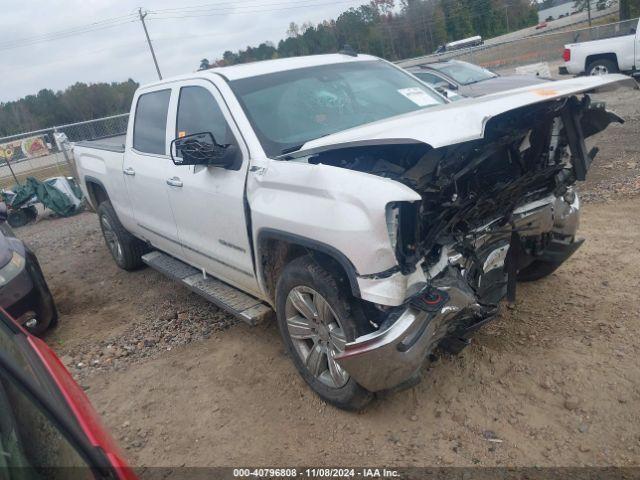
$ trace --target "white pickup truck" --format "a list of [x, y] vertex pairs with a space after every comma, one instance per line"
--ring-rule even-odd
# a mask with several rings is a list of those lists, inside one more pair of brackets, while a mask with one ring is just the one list
[[493, 317], [502, 298], [514, 298], [516, 279], [531, 280], [550, 274], [582, 244], [576, 236], [579, 202], [572, 185], [583, 178], [596, 152], [585, 147], [584, 139], [621, 120], [585, 93], [634, 81], [622, 75], [570, 79], [452, 103], [404, 70], [376, 57], [335, 54], [274, 60], [202, 71], [143, 86], [134, 95], [127, 135], [106, 143], [76, 144], [75, 153], [81, 186], [97, 211], [106, 243], [119, 267], [135, 270], [145, 262], [251, 324], [275, 313], [283, 341], [302, 377], [320, 397], [341, 408], [361, 409], [377, 392], [412, 384], [426, 358], [437, 346], [455, 352], [469, 343], [470, 334]]
[[640, 19], [638, 25], [629, 32], [629, 34], [610, 38], [565, 45], [563, 55], [564, 65], [560, 67], [560, 73], [576, 75], [584, 74], [591, 75], [601, 75], [611, 73], [623, 72], [631, 74], [637, 73], [640, 68]]

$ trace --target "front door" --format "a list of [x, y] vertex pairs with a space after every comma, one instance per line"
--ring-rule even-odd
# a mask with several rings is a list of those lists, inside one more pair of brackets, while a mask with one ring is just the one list
[[242, 289], [258, 294], [259, 290], [255, 277], [248, 232], [244, 200], [245, 183], [248, 161], [248, 151], [219, 92], [211, 82], [197, 79], [179, 86], [175, 127], [175, 137], [204, 132], [211, 132], [217, 144], [235, 144], [243, 154], [231, 169], [200, 165], [192, 166], [174, 166], [172, 170], [173, 185], [168, 186], [170, 202], [175, 215], [178, 232], [186, 260], [192, 265], [203, 269], [208, 273]]
[[171, 175], [172, 162], [167, 153], [167, 122], [171, 93], [171, 89], [164, 89], [142, 93], [137, 99], [133, 129], [130, 133], [123, 165], [123, 173], [136, 224], [132, 230], [138, 235], [148, 240], [157, 248], [178, 257], [182, 255], [176, 224], [169, 201], [167, 180]]

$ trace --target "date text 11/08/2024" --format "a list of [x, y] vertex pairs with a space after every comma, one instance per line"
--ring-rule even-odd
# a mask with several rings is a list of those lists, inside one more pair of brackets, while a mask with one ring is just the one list
[[277, 468], [233, 469], [233, 476], [236, 478], [250, 477], [263, 478], [265, 477], [270, 478], [278, 477], [283, 478], [306, 478], [310, 479], [319, 478], [399, 478], [400, 474], [397, 470], [382, 468], [363, 468], [359, 469], [351, 468], [326, 468], [306, 468], [302, 469], [290, 468]]

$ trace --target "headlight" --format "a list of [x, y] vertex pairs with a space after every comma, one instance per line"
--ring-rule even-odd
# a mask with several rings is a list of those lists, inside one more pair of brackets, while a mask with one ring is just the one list
[[400, 212], [400, 208], [395, 204], [391, 203], [386, 206], [386, 222], [388, 233], [392, 248], [395, 252], [397, 247], [398, 237], [399, 220]]
[[0, 268], [0, 287], [5, 286], [21, 272], [25, 265], [25, 258], [18, 253], [14, 251], [12, 255], [11, 259], [4, 267]]
[[419, 259], [420, 253], [419, 247], [420, 237], [420, 225], [421, 219], [420, 214], [421, 202], [411, 202], [400, 201], [388, 203], [386, 207], [386, 223], [389, 240], [401, 270], [405, 274], [413, 272]]

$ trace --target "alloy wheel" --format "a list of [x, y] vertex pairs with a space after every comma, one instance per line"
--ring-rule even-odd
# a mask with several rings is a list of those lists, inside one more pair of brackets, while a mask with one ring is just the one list
[[101, 224], [104, 238], [109, 249], [116, 260], [122, 261], [123, 255], [122, 247], [109, 221], [105, 216], [101, 216]]
[[310, 373], [317, 379], [329, 387], [334, 388], [341, 388], [349, 381], [349, 374], [334, 360], [337, 354], [344, 351], [346, 339], [340, 320], [325, 298], [313, 289], [305, 286], [295, 286], [289, 293], [286, 300], [285, 309], [286, 322], [289, 336], [297, 353]]
[[595, 65], [591, 70], [590, 75], [593, 76], [605, 75], [609, 73], [608, 69], [606, 66], [602, 65]]

